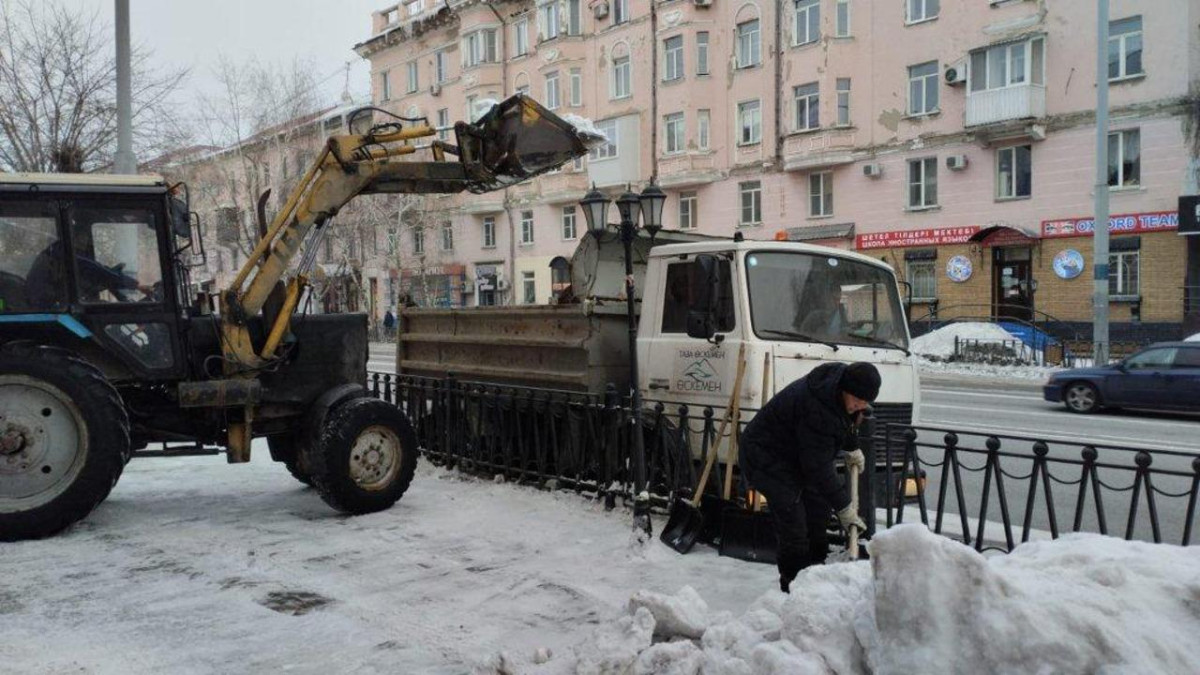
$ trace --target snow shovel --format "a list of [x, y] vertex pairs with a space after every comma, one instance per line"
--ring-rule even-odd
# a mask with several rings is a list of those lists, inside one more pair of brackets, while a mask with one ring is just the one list
[[677, 498], [672, 506], [668, 521], [660, 536], [660, 540], [681, 554], [689, 552], [705, 528], [704, 512], [699, 508], [709, 476], [717, 458], [722, 440], [729, 422], [733, 414], [733, 408], [740, 393], [740, 386], [745, 367], [744, 355], [745, 347], [744, 342], [739, 350], [737, 373], [731, 399], [731, 404], [723, 415], [717, 435], [709, 449], [701, 476], [691, 499]]
[[[851, 502], [851, 506], [856, 513], [859, 511], [859, 466], [850, 467], [848, 476]], [[850, 526], [847, 532], [847, 551], [851, 561], [859, 560], [859, 532], [857, 526]]]
[[[724, 494], [725, 500], [721, 518], [719, 555], [755, 562], [775, 564], [777, 552], [777, 539], [771, 515], [758, 509], [759, 498], [756, 492], [750, 491], [748, 509], [743, 509], [730, 500], [732, 489], [732, 460], [737, 457], [736, 431], [740, 422], [740, 405], [735, 408], [735, 431], [733, 451], [726, 469]], [[760, 408], [765, 406], [768, 396], [770, 355], [766, 354], [764, 358]]]

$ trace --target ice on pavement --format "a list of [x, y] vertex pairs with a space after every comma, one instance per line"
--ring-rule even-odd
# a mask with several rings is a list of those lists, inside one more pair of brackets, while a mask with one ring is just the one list
[[[776, 592], [765, 593], [742, 618], [713, 621], [698, 641], [656, 626], [651, 628], [659, 641], [636, 658], [634, 672], [727, 674], [796, 673], [1082, 673], [1111, 672], [1200, 673], [1200, 660], [1193, 643], [1200, 630], [1200, 549], [1132, 542], [1096, 535], [1069, 535], [1058, 540], [1025, 544], [1008, 556], [986, 557], [963, 545], [932, 533], [920, 525], [903, 525], [879, 534], [869, 546], [873, 561], [829, 565], [808, 569], [798, 577], [789, 596]], [[613, 626], [604, 626], [577, 648], [588, 666], [605, 660], [595, 654], [598, 647], [611, 641]], [[630, 663], [628, 639], [615, 648], [606, 663]], [[685, 588], [678, 596], [681, 607], [698, 608], [693, 589]], [[623, 626], [636, 617], [645, 620], [643, 605], [613, 625]], [[763, 614], [774, 614], [781, 629], [777, 629]], [[572, 672], [569, 662], [555, 672]], [[668, 648], [677, 661], [663, 658]], [[629, 672], [620, 668], [593, 672]]]

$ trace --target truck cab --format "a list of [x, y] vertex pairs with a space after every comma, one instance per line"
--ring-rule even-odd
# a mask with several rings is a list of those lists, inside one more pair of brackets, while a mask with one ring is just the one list
[[639, 383], [644, 399], [696, 406], [727, 406], [734, 385], [740, 348], [745, 345], [746, 366], [741, 389], [741, 408], [757, 409], [775, 393], [824, 362], [870, 362], [879, 369], [884, 383], [874, 409], [877, 421], [910, 423], [917, 415], [920, 397], [918, 375], [908, 348], [910, 338], [895, 273], [885, 263], [857, 253], [793, 242], [713, 240], [655, 246], [650, 250], [646, 263], [638, 337]]

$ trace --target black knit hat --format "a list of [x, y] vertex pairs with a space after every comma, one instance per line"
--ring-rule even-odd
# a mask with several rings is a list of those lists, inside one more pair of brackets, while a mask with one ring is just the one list
[[847, 366], [842, 375], [840, 382], [840, 390], [872, 403], [878, 395], [881, 385], [881, 377], [875, 366], [869, 363], [857, 362]]

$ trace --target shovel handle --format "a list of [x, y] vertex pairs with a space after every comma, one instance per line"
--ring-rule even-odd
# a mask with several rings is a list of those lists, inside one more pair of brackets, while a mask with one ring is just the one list
[[[851, 502], [851, 506], [856, 514], [859, 509], [859, 494], [858, 481], [860, 468], [856, 465], [849, 468], [849, 483]], [[847, 530], [848, 542], [847, 549], [852, 561], [859, 559], [859, 544], [858, 540], [859, 534], [857, 526], [851, 525]]]

